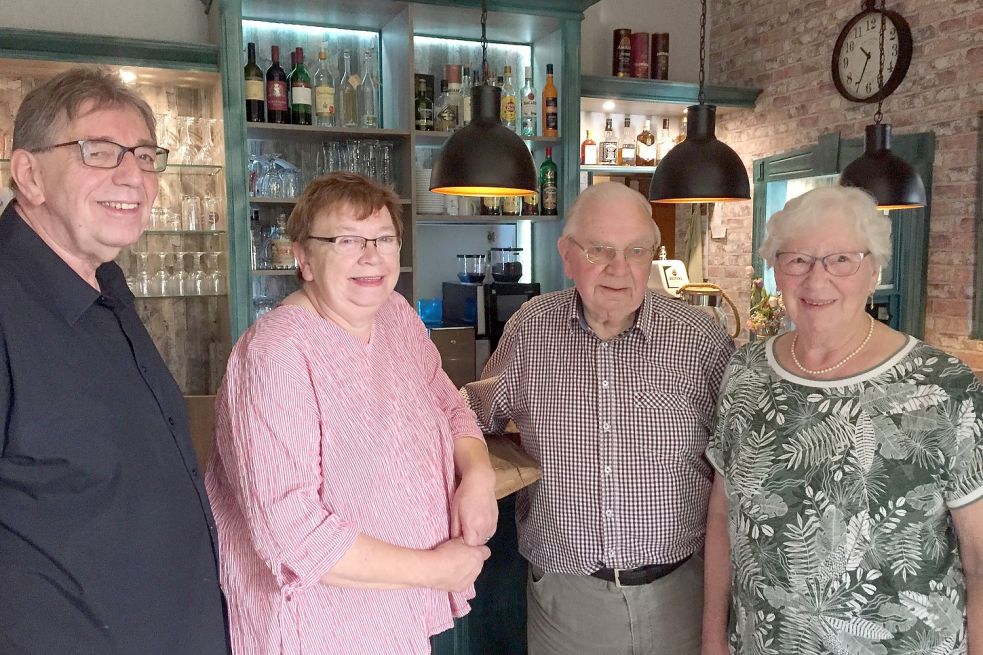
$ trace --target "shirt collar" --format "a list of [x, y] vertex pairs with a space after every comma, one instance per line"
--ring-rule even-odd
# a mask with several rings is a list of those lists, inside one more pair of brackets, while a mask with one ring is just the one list
[[47, 304], [73, 326], [94, 302], [105, 296], [111, 299], [110, 303], [125, 306], [132, 303], [133, 297], [126, 284], [119, 266], [114, 262], [104, 263], [96, 269], [96, 277], [102, 292], [97, 291], [84, 280], [41, 239], [39, 235], [25, 222], [15, 209], [16, 201], [11, 201], [0, 216], [0, 263], [27, 288], [34, 288], [37, 292], [37, 299]]
[[[624, 332], [637, 331], [648, 341], [652, 336], [652, 290], [646, 290], [643, 297], [643, 301], [637, 312], [633, 326]], [[578, 328], [594, 334], [586, 320], [583, 310], [583, 303], [578, 291], [574, 287], [568, 308], [568, 319], [571, 329]]]

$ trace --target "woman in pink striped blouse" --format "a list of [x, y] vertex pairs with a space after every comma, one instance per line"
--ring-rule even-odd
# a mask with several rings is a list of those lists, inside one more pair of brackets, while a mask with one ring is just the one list
[[429, 654], [429, 637], [451, 627], [454, 619], [465, 614], [497, 520], [493, 471], [474, 416], [442, 370], [438, 354], [418, 316], [395, 290], [401, 240], [400, 203], [395, 194], [358, 175], [338, 173], [315, 179], [297, 203], [287, 223], [303, 287], [254, 324], [236, 343], [216, 402], [216, 445], [205, 480], [220, 532], [222, 585], [228, 601], [235, 655]]

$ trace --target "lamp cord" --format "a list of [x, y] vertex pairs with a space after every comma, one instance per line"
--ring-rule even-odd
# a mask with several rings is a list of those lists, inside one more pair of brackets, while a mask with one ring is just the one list
[[486, 0], [482, 0], [481, 5], [481, 36], [482, 58], [482, 66], [483, 84], [488, 84], [489, 72], [487, 57], [487, 53], [488, 43], [486, 35], [487, 8], [486, 4]]
[[[885, 8], [885, 0], [880, 0], [880, 22], [879, 45], [878, 85], [878, 93], [881, 93], [883, 89], [884, 58], [885, 54], [884, 42], [887, 18]], [[883, 97], [878, 100], [877, 107], [874, 117], [874, 121], [875, 125], [879, 125], [883, 119], [882, 109]]]
[[705, 104], [704, 81], [705, 83], [705, 37], [706, 31], [707, 1], [703, 0], [702, 1], [700, 29], [700, 58], [698, 104]]

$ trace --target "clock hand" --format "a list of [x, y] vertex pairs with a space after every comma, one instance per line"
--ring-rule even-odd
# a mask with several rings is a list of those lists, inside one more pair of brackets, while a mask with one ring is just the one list
[[870, 55], [868, 53], [864, 65], [860, 74], [857, 80], [856, 85], [858, 90], [870, 59]]
[[859, 47], [860, 51], [869, 59], [871, 57], [871, 53], [866, 50], [863, 47]]

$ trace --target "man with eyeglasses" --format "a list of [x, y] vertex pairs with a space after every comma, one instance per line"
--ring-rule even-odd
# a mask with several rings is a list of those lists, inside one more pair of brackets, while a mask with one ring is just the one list
[[522, 445], [543, 467], [542, 480], [520, 492], [516, 508], [519, 551], [531, 563], [527, 586], [529, 654], [553, 655], [617, 653], [699, 654], [702, 601], [702, 555], [706, 507], [713, 474], [703, 456], [713, 422], [717, 390], [734, 345], [723, 329], [700, 311], [645, 288], [660, 236], [646, 198], [622, 184], [606, 183], [587, 188], [571, 207], [557, 248], [574, 288], [546, 294], [527, 302], [511, 319], [480, 380], [464, 389], [484, 431], [499, 431], [512, 418], [521, 433]]
[[227, 633], [217, 568], [218, 547], [213, 518], [192, 447], [183, 397], [138, 316], [121, 270], [113, 261], [122, 249], [136, 242], [148, 223], [168, 151], [156, 145], [153, 114], [148, 104], [109, 71], [77, 68], [57, 76], [26, 95], [15, 120], [10, 170], [14, 199], [0, 217], [0, 608], [0, 653], [103, 655], [113, 653], [216, 655], [228, 653]]

